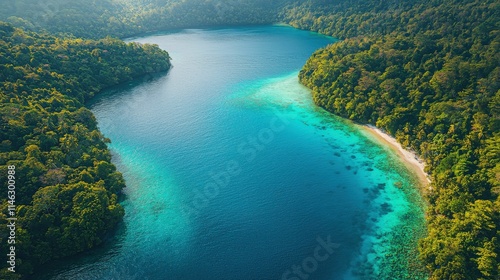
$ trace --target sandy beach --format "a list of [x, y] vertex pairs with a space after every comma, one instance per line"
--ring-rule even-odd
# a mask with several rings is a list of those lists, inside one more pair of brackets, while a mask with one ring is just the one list
[[430, 185], [430, 180], [428, 174], [424, 171], [425, 166], [424, 162], [413, 152], [407, 150], [403, 148], [399, 142], [394, 138], [389, 135], [378, 128], [370, 125], [360, 125], [363, 130], [380, 142], [384, 144], [389, 148], [394, 151], [410, 170], [412, 170], [418, 178], [420, 182], [424, 188]]

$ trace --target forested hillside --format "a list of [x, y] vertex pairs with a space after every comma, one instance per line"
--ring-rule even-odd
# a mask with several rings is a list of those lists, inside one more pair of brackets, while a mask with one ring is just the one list
[[[170, 64], [168, 53], [152, 45], [126, 44], [120, 40], [108, 38], [97, 41], [69, 38], [62, 38], [22, 31], [0, 21], [0, 181], [7, 182], [8, 166], [15, 165], [15, 171], [17, 216], [16, 227], [16, 274], [6, 271], [7, 262], [1, 264], [0, 279], [13, 279], [18, 276], [30, 274], [38, 266], [52, 259], [73, 255], [102, 243], [105, 237], [122, 220], [123, 209], [118, 203], [121, 190], [124, 186], [123, 178], [111, 162], [111, 155], [106, 146], [107, 139], [99, 132], [96, 121], [92, 113], [84, 107], [84, 102], [103, 89], [148, 73], [168, 70]], [[5, 195], [1, 198], [0, 227], [0, 254], [6, 257], [8, 230], [6, 223], [8, 202]]]
[[500, 263], [500, 68], [500, 3], [496, 1], [403, 1], [397, 2], [359, 1], [326, 5], [314, 0], [291, 8], [283, 14], [290, 23], [300, 28], [312, 30], [347, 39], [314, 53], [300, 73], [300, 81], [312, 89], [315, 103], [338, 115], [363, 123], [374, 124], [396, 137], [403, 145], [416, 151], [425, 159], [428, 171], [432, 177], [432, 191], [427, 195], [430, 206], [427, 214], [429, 235], [420, 242], [421, 257], [431, 274], [431, 279], [498, 279]]
[[111, 0], [50, 0], [44, 1], [22, 0], [3, 0], [0, 6], [0, 20], [6, 21], [31, 31], [39, 31], [46, 30], [52, 33], [62, 33], [66, 34], [70, 33], [76, 36], [94, 38], [102, 38], [108, 35], [115, 35], [123, 30], [123, 32], [129, 29], [126, 22], [122, 22], [114, 15], [119, 13], [122, 9], [121, 5], [115, 1]]
[[226, 25], [261, 24], [275, 23], [278, 19], [278, 9], [291, 0], [276, 0], [272, 1], [260, 0], [249, 1], [243, 0], [229, 0], [225, 1], [213, 0], [137, 0], [51, 0], [43, 1], [21, 0], [6, 0], [0, 7], [0, 20], [4, 20], [33, 31], [47, 30], [52, 33], [70, 33], [78, 37], [101, 38], [108, 36], [123, 37], [166, 29]]
[[127, 12], [133, 23], [137, 28], [135, 31], [140, 33], [171, 28], [179, 28], [209, 26], [257, 24], [268, 24], [278, 22], [278, 9], [286, 2], [290, 0], [255, 0], [251, 1], [245, 0], [192, 0], [188, 1], [178, 0], [142, 0], [138, 1], [128, 0], [114, 0], [121, 3], [126, 8], [122, 9]]

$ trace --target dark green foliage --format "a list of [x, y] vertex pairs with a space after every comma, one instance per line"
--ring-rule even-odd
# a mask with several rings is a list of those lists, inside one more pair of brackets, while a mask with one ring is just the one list
[[104, 37], [108, 34], [107, 29], [114, 30], [118, 30], [124, 26], [114, 15], [122, 9], [122, 5], [116, 1], [112, 0], [48, 0], [44, 1], [24, 0], [3, 0], [0, 9], [0, 20], [8, 21], [15, 25], [29, 30], [38, 31], [44, 29], [54, 33], [72, 33], [78, 36], [91, 37]]
[[154, 31], [175, 28], [184, 28], [205, 26], [259, 24], [273, 23], [277, 21], [278, 8], [290, 0], [256, 0], [252, 1], [242, 0], [192, 0], [188, 1], [178, 0], [83, 0], [51, 0], [43, 1], [21, 0], [7, 0], [0, 7], [0, 20], [5, 20], [29, 30], [46, 30], [52, 33], [70, 33], [78, 36], [92, 38], [102, 38], [108, 35], [123, 37]]
[[311, 2], [287, 9], [286, 16], [295, 26], [349, 39], [318, 51], [311, 57], [300, 73], [300, 81], [313, 90], [314, 99], [317, 104], [334, 113], [359, 122], [377, 125], [396, 137], [403, 145], [417, 151], [425, 160], [433, 181], [429, 195], [428, 236], [420, 242], [421, 257], [431, 274], [431, 279], [498, 279], [500, 264], [500, 182], [500, 60], [499, 5], [497, 1], [417, 1], [388, 2], [368, 1], [350, 3], [341, 1], [326, 6]]
[[[107, 38], [97, 41], [69, 38], [61, 38], [22, 31], [0, 22], [0, 82], [0, 181], [6, 183], [2, 187], [6, 189], [7, 165], [16, 165], [16, 201], [18, 213], [16, 250], [18, 265], [15, 274], [5, 271], [6, 262], [1, 264], [0, 279], [9, 279], [15, 275], [30, 274], [38, 266], [50, 260], [75, 254], [101, 244], [106, 236], [122, 220], [123, 209], [117, 202], [125, 181], [111, 162], [111, 155], [106, 146], [106, 140], [98, 130], [94, 115], [82, 105], [96, 93], [107, 87], [150, 73], [167, 70], [170, 66], [169, 54], [153, 45], [127, 44], [117, 39]], [[7, 203], [4, 195], [0, 201], [0, 244], [7, 244], [5, 219]], [[1, 245], [0, 254], [6, 256], [7, 248]]]
[[288, 0], [255, 0], [251, 1], [245, 0], [192, 0], [188, 1], [176, 0], [144, 0], [140, 1], [126, 0], [120, 0], [125, 6], [124, 12], [134, 16], [133, 26], [136, 26], [135, 32], [145, 32], [170, 28], [181, 28], [207, 26], [257, 24], [264, 24], [275, 23], [277, 20], [278, 9]]

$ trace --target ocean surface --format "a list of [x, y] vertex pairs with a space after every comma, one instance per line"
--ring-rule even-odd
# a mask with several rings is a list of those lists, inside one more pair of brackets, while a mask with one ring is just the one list
[[51, 263], [37, 279], [91, 280], [170, 279], [244, 280], [285, 279], [421, 279], [415, 253], [416, 241], [424, 229], [423, 205], [415, 178], [392, 152], [364, 134], [353, 124], [314, 106], [308, 89], [298, 83], [298, 71], [314, 51], [337, 41], [333, 38], [282, 26], [262, 26], [181, 30], [129, 39], [136, 42], [157, 44], [171, 54], [173, 67], [169, 72], [117, 87], [100, 94], [89, 105], [97, 118], [101, 130], [112, 142], [109, 146], [113, 154], [113, 161], [126, 178], [125, 219], [115, 235], [102, 247], [85, 254]]

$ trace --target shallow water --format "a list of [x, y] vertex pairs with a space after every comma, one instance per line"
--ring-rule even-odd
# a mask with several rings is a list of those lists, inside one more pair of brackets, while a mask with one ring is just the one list
[[313, 51], [336, 41], [332, 38], [287, 27], [266, 26], [210, 29], [193, 29], [132, 39], [142, 43], [154, 43], [170, 52], [174, 66], [168, 74], [118, 87], [96, 97], [91, 107], [104, 134], [112, 140], [113, 160], [126, 179], [125, 219], [115, 238], [104, 247], [70, 260], [55, 262], [44, 272], [43, 279], [306, 279], [419, 279], [407, 255], [412, 255], [416, 239], [422, 231], [424, 220], [415, 180], [393, 154], [366, 137], [354, 125], [313, 106], [309, 91], [298, 83], [298, 71]]

